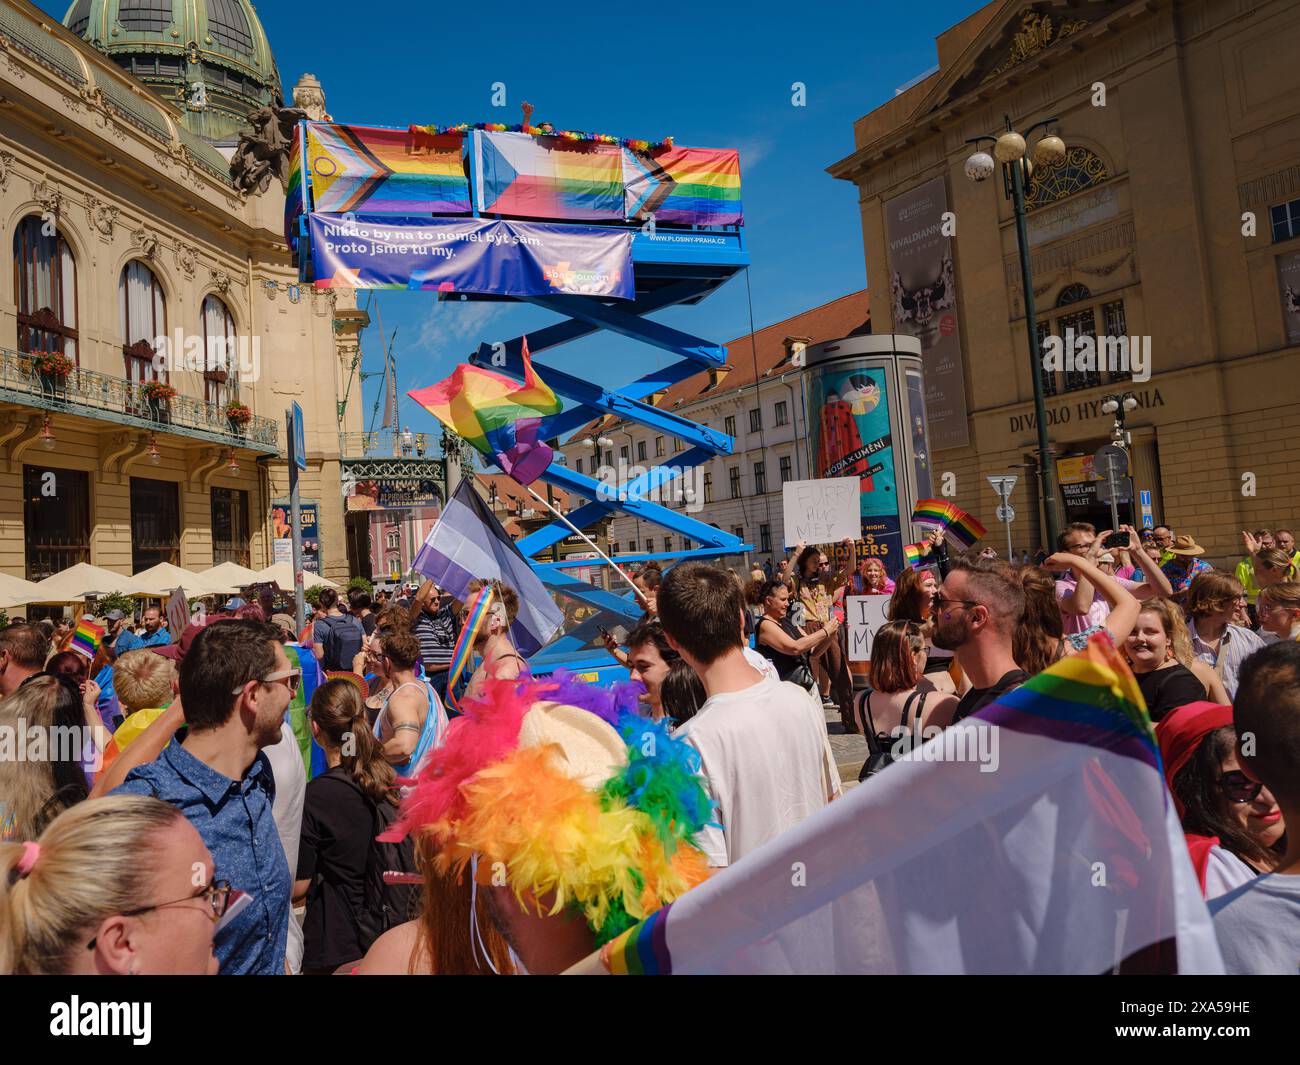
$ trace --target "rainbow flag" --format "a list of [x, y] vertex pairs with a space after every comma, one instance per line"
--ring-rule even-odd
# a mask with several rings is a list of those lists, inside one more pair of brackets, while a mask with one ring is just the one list
[[912, 515], [912, 523], [941, 528], [951, 543], [962, 548], [969, 548], [986, 534], [986, 528], [970, 514], [950, 503], [936, 499], [924, 499], [917, 502]]
[[[363, 212], [374, 214], [417, 216], [468, 214], [472, 208], [463, 159], [463, 133], [432, 135], [416, 128], [391, 129], [312, 122], [307, 124], [307, 168], [310, 176], [313, 211], [325, 213]], [[301, 204], [301, 191], [296, 192], [291, 172], [289, 196]]]
[[669, 903], [611, 941], [602, 951], [602, 959], [611, 975], [671, 975], [671, 959], [668, 954], [665, 941], [666, 919], [673, 904]]
[[481, 131], [476, 138], [477, 165], [476, 173], [482, 213], [514, 217], [578, 221], [624, 221], [623, 152], [618, 145], [568, 141], [564, 138], [517, 133]]
[[84, 655], [89, 658], [93, 659], [103, 640], [105, 629], [83, 618], [78, 623], [68, 647]]
[[908, 565], [915, 569], [923, 568], [925, 564], [922, 559], [931, 552], [932, 546], [928, 541], [904, 546], [904, 557]]
[[714, 226], [743, 224], [743, 210], [740, 195], [739, 155], [735, 150], [679, 147], [674, 146], [643, 154], [625, 150], [622, 176], [625, 189], [625, 208], [628, 218], [647, 218], [653, 215], [657, 222]]
[[553, 457], [552, 448], [536, 438], [541, 417], [559, 413], [563, 406], [553, 392], [533, 370], [525, 336], [522, 350], [523, 384], [485, 368], [462, 364], [447, 379], [426, 388], [409, 392], [409, 396], [482, 453], [494, 459], [506, 473], [523, 485], [531, 484], [545, 471]]
[[980, 522], [971, 515], [957, 507], [953, 506], [951, 520], [944, 532], [947, 536], [958, 541], [964, 548], [969, 548], [986, 534], [987, 530]]
[[943, 500], [933, 499], [923, 499], [917, 501], [912, 514], [912, 523], [945, 527], [951, 519], [952, 505]]
[[[888, 772], [877, 775], [633, 927], [595, 956], [613, 973], [734, 974], [1091, 974], [1140, 970], [1186, 973], [1222, 973], [1224, 964], [1165, 782], [1150, 724], [1134, 678], [1107, 636], [1098, 634], [1086, 646], [961, 723], [927, 732], [923, 744], [903, 753]], [[817, 883], [791, 889], [789, 869], [817, 855]]]
[[476, 640], [488, 617], [494, 597], [492, 586], [488, 584], [477, 598], [473, 610], [463, 626], [453, 653], [453, 657], [449, 666], [446, 690], [448, 700], [456, 710], [460, 710], [459, 705], [453, 694], [457, 682], [473, 656], [473, 651]]

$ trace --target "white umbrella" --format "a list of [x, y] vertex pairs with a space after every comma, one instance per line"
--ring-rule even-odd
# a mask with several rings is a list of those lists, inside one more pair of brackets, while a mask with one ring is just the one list
[[125, 585], [132, 579], [128, 576], [86, 563], [79, 563], [35, 584], [29, 603], [46, 604], [66, 603], [83, 600], [89, 595], [102, 596], [125, 590]]
[[0, 608], [7, 609], [13, 606], [20, 606], [32, 601], [31, 597], [37, 595], [35, 583], [8, 574], [0, 573]]
[[[275, 581], [283, 592], [292, 590], [294, 586], [294, 575], [291, 562], [282, 561], [269, 566], [255, 574], [255, 579], [259, 581]], [[304, 588], [321, 587], [326, 587], [338, 590], [338, 585], [313, 573], [304, 571]]]
[[256, 571], [231, 561], [228, 561], [199, 572], [197, 576], [210, 585], [221, 588], [225, 591], [232, 592], [256, 582], [259, 578]]
[[162, 597], [179, 587], [183, 588], [187, 596], [199, 596], [222, 593], [228, 590], [222, 583], [210, 584], [199, 575], [169, 563], [160, 563], [131, 577], [122, 591], [127, 595]]

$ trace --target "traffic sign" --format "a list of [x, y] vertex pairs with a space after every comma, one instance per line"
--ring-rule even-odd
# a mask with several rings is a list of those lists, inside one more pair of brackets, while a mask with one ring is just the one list
[[1018, 479], [1018, 475], [988, 475], [987, 480], [1000, 497], [1005, 498], [1009, 497]]
[[1009, 504], [1001, 504], [997, 507], [996, 514], [997, 520], [1004, 523], [1010, 523], [1015, 521], [1015, 512], [1013, 507]]
[[1113, 475], [1117, 478], [1123, 477], [1128, 473], [1129, 460], [1127, 452], [1122, 448], [1114, 444], [1105, 444], [1094, 454], [1093, 465], [1094, 474], [1105, 480], [1112, 473], [1107, 463], [1110, 456], [1114, 456], [1114, 466]]
[[298, 469], [305, 472], [307, 468], [303, 412], [297, 401], [292, 403], [293, 440], [294, 460]]
[[[1131, 485], [1128, 478], [1117, 478], [1114, 483], [1114, 503], [1125, 503], [1131, 501]], [[1111, 502], [1111, 485], [1109, 481], [1104, 480], [1096, 483], [1096, 495], [1099, 502]]]

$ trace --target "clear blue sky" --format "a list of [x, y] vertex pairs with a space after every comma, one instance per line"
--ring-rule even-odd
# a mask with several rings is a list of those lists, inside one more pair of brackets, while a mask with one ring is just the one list
[[[758, 328], [865, 286], [867, 281], [855, 187], [827, 176], [824, 168], [853, 151], [852, 122], [893, 96], [896, 88], [936, 65], [935, 36], [982, 6], [977, 0], [929, 0], [925, 3], [728, 0], [706, 4], [661, 1], [624, 15], [589, 4], [441, 4], [320, 0], [310, 4], [267, 2], [258, 6], [288, 94], [304, 70], [319, 77], [336, 122], [398, 126], [410, 123], [518, 122], [523, 99], [535, 105], [534, 121], [653, 140], [671, 134], [679, 144], [739, 149], [754, 321]], [[557, 320], [541, 309], [507, 304], [441, 304], [429, 293], [379, 292], [385, 332], [395, 330], [401, 418], [416, 431], [435, 431], [436, 422], [404, 394], [445, 376], [481, 341], [503, 339]], [[547, 353], [545, 361], [605, 385], [616, 385], [655, 367], [655, 349], [603, 333]], [[698, 307], [664, 311], [661, 320], [710, 340], [724, 341], [749, 332], [749, 302], [743, 273]], [[382, 370], [378, 329], [373, 323], [362, 336], [365, 370]], [[364, 401], [367, 424], [379, 387], [379, 377], [366, 382]], [[492, 84], [506, 85], [508, 107], [491, 107]], [[791, 106], [791, 84], [806, 84], [807, 107]], [[41, 0], [42, 6], [61, 19], [67, 3]]]

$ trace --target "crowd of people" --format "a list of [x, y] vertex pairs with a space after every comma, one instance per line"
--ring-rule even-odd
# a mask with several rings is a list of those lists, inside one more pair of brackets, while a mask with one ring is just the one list
[[[1148, 535], [1073, 523], [1036, 560], [999, 560], [990, 549], [951, 553], [937, 532], [922, 563], [890, 577], [878, 557], [833, 567], [825, 550], [808, 544], [748, 580], [705, 561], [643, 567], [633, 578], [642, 619], [622, 638], [603, 630], [598, 642], [628, 671], [632, 684], [601, 690], [570, 677], [534, 678], [510, 635], [520, 597], [500, 580], [472, 581], [460, 601], [430, 582], [394, 598], [324, 591], [302, 632], [268, 600], [235, 600], [173, 635], [153, 607], [134, 626], [110, 615], [93, 658], [70, 640], [71, 625], [18, 622], [0, 630], [0, 735], [77, 729], [90, 745], [0, 760], [0, 973], [557, 973], [583, 959], [645, 908], [667, 903], [715, 869], [732, 865], [835, 800], [843, 791], [825, 717], [867, 741], [860, 781], [885, 772], [920, 738], [953, 727], [1096, 638], [1112, 641], [1129, 664], [1155, 730], [1170, 793], [1230, 972], [1293, 971], [1300, 948], [1300, 840], [1287, 837], [1287, 819], [1300, 817], [1300, 552], [1289, 530], [1243, 532], [1244, 557], [1231, 573], [1209, 567], [1195, 538], [1161, 526]], [[869, 665], [856, 684], [846, 647], [845, 597], [888, 596], [887, 621], [874, 633]], [[670, 793], [677, 815], [633, 846], [644, 795]], [[457, 675], [457, 641], [469, 617], [476, 665]]]

